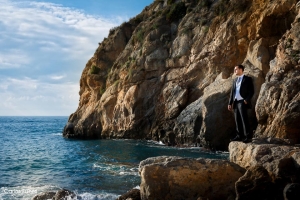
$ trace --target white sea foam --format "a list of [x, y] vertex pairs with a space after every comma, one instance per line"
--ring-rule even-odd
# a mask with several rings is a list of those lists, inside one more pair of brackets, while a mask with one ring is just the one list
[[216, 151], [216, 153], [225, 154], [229, 154], [229, 152], [227, 151]]
[[84, 193], [80, 194], [79, 192], [79, 194], [75, 192], [76, 196], [72, 198], [70, 197], [67, 198], [67, 200], [113, 200], [117, 199], [120, 195], [109, 193], [104, 193], [106, 192], [99, 194]]
[[38, 194], [47, 191], [57, 191], [61, 189], [61, 188], [55, 186], [49, 185], [43, 185], [45, 186], [36, 187], [30, 186], [26, 186], [8, 187], [1, 187], [0, 190], [0, 200], [12, 199], [16, 199], [25, 200], [31, 199]]
[[134, 187], [134, 189], [140, 189], [140, 185], [136, 185], [138, 186]]
[[62, 136], [62, 133], [53, 133], [50, 135], [57, 136]]
[[121, 165], [106, 164], [102, 163], [100, 164], [93, 164], [93, 167], [99, 169], [101, 171], [105, 171], [115, 175], [131, 175], [138, 176], [138, 168], [136, 167], [129, 167], [125, 165]]
[[147, 142], [150, 143], [157, 145], [165, 146], [165, 144], [161, 141], [148, 140]]
[[138, 176], [139, 175], [138, 172], [120, 172], [119, 175], [129, 175]]
[[[58, 187], [50, 185], [43, 185], [45, 186], [35, 187], [29, 186], [9, 187], [1, 187], [0, 190], [0, 200], [15, 199], [26, 200], [31, 199], [35, 196], [44, 192], [49, 192], [51, 191], [56, 192], [62, 189]], [[68, 196], [66, 199], [69, 200], [113, 200], [117, 199], [120, 195], [109, 193], [104, 192], [99, 194], [85, 193], [79, 193], [76, 191], [74, 191], [75, 195], [75, 197]]]

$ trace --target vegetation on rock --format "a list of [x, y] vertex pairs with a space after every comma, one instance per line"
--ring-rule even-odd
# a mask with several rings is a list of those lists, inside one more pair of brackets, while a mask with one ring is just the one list
[[100, 72], [100, 68], [96, 67], [98, 66], [92, 65], [91, 69], [90, 70], [90, 74], [98, 74]]
[[176, 21], [180, 19], [185, 16], [187, 7], [186, 9], [185, 3], [181, 2], [175, 4], [173, 4], [170, 10], [167, 14], [166, 17], [167, 21], [171, 22]]

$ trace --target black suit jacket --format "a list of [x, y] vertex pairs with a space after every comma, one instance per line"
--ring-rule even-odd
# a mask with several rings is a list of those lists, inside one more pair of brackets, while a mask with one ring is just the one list
[[[254, 88], [252, 80], [252, 78], [248, 76], [244, 75], [244, 76], [241, 83], [240, 92], [241, 97], [247, 102], [247, 107], [249, 108], [253, 107], [251, 105], [251, 99], [254, 94]], [[236, 77], [233, 81], [233, 84], [231, 90], [229, 101], [228, 105], [233, 105], [233, 106], [234, 107], [236, 106], [232, 104], [234, 103], [235, 94], [236, 90], [236, 84], [237, 78]]]

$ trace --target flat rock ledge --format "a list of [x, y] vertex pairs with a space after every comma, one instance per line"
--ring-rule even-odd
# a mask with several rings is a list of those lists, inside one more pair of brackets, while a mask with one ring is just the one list
[[235, 182], [242, 176], [243, 176], [246, 170], [236, 164], [226, 160], [204, 159], [195, 159], [176, 157], [163, 156], [157, 157], [149, 158], [141, 162], [139, 168], [139, 172], [141, 176], [141, 180], [140, 191], [142, 200], [151, 200], [153, 199], [158, 200], [162, 199], [179, 200], [213, 199], [218, 200], [231, 199], [235, 199]]
[[288, 175], [293, 176], [297, 176], [296, 172], [300, 169], [300, 147], [292, 145], [267, 144], [263, 144], [247, 143], [247, 144], [240, 142], [231, 142], [229, 145], [230, 161], [233, 162], [246, 169], [249, 169], [257, 166], [261, 166], [265, 168], [273, 179], [279, 179], [277, 178], [287, 177]]
[[289, 145], [283, 142], [282, 144], [260, 143], [255, 142], [253, 143], [232, 142], [229, 144], [230, 160], [231, 161], [248, 170], [246, 172], [236, 183], [236, 199], [270, 199], [268, 200], [276, 199], [293, 200], [291, 199], [300, 200], [300, 147], [295, 145]]

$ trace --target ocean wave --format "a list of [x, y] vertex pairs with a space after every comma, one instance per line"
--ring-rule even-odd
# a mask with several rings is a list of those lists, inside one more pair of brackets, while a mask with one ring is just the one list
[[139, 173], [137, 172], [130, 172], [122, 171], [124, 172], [119, 172], [119, 175], [126, 175], [139, 176]]
[[56, 136], [62, 136], [62, 133], [52, 133], [49, 135]]
[[100, 170], [101, 171], [105, 171], [115, 175], [129, 175], [138, 176], [138, 167], [131, 167], [126, 165], [110, 164], [101, 163], [103, 164], [95, 164], [97, 163], [93, 164], [93, 168], [96, 168]]
[[[62, 188], [55, 186], [49, 185], [46, 185], [38, 187], [28, 186], [8, 187], [1, 187], [0, 190], [0, 200], [12, 199], [16, 199], [25, 200], [31, 199], [35, 196], [44, 192], [47, 192], [52, 191], [56, 192], [62, 189]], [[88, 193], [88, 192], [79, 193], [76, 191], [74, 191], [75, 195], [74, 197], [69, 196], [65, 199], [70, 200], [113, 200], [117, 199], [120, 195], [111, 193], [104, 192], [97, 194]]]
[[216, 151], [216, 153], [220, 154], [229, 155], [229, 152], [227, 151]]
[[100, 194], [96, 194], [86, 193], [79, 194], [75, 192], [76, 196], [72, 198], [70, 197], [66, 199], [71, 200], [113, 200], [117, 199], [120, 195], [109, 193], [105, 193], [105, 192]]
[[161, 141], [147, 140], [147, 143], [153, 144], [161, 146], [167, 146]]
[[13, 199], [17, 199], [26, 200], [31, 199], [38, 194], [39, 194], [46, 191], [57, 191], [61, 189], [59, 187], [51, 185], [45, 185], [43, 186], [25, 186], [7, 187], [1, 187], [0, 190], [0, 200]]

